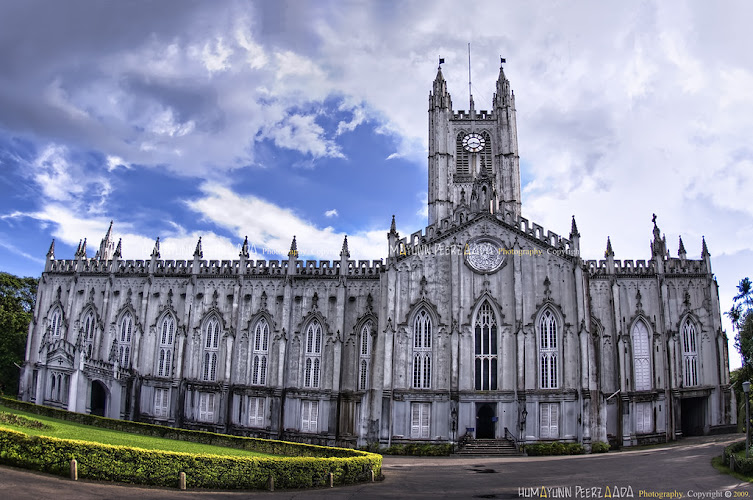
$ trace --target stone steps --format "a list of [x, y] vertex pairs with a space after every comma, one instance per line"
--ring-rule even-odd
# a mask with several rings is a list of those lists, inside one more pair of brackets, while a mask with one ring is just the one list
[[460, 449], [455, 453], [458, 455], [492, 455], [515, 456], [521, 455], [517, 450], [512, 442], [504, 439], [477, 439], [469, 441]]

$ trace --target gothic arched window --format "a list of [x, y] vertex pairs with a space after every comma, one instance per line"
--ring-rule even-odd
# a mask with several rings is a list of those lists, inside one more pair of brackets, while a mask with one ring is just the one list
[[160, 345], [159, 349], [158, 366], [157, 375], [161, 377], [169, 377], [171, 374], [171, 368], [173, 359], [173, 351], [175, 327], [175, 320], [173, 316], [168, 313], [162, 319], [159, 330]]
[[683, 379], [685, 388], [698, 385], [698, 358], [697, 339], [695, 326], [690, 320], [686, 320], [681, 328], [682, 338], [683, 362]]
[[130, 365], [131, 353], [131, 344], [133, 325], [133, 318], [130, 312], [126, 312], [121, 318], [119, 330], [118, 341], [119, 346], [118, 349], [118, 357], [120, 366], [127, 369]]
[[83, 340], [84, 352], [87, 358], [91, 358], [93, 353], [93, 348], [95, 333], [95, 317], [93, 311], [89, 310], [84, 316], [83, 325]]
[[257, 323], [254, 331], [252, 356], [252, 379], [251, 383], [254, 385], [266, 385], [268, 356], [269, 330], [268, 322], [265, 318], [261, 318]]
[[63, 318], [61, 308], [56, 306], [53, 310], [51, 316], [50, 322], [51, 326], [51, 334], [53, 338], [61, 337]]
[[540, 316], [538, 327], [539, 331], [540, 382], [541, 389], [554, 389], [558, 388], [558, 328], [557, 319], [554, 313], [550, 309], [546, 309]]
[[432, 323], [430, 315], [426, 309], [423, 309], [415, 316], [413, 328], [413, 388], [422, 389], [431, 389], [432, 334]]
[[464, 150], [463, 143], [463, 138], [465, 134], [462, 132], [458, 134], [456, 144], [456, 170], [457, 174], [464, 175], [469, 175], [470, 173], [469, 156], [468, 152]]
[[652, 388], [651, 377], [651, 373], [649, 335], [648, 329], [644, 321], [640, 320], [635, 323], [631, 334], [633, 351], [634, 381], [634, 388], [636, 391], [649, 390]]
[[313, 320], [308, 326], [306, 333], [305, 355], [304, 368], [304, 387], [316, 388], [320, 387], [321, 360], [322, 344], [322, 326], [318, 320]]
[[371, 335], [373, 327], [372, 321], [368, 320], [363, 326], [360, 331], [359, 346], [358, 385], [358, 390], [365, 390], [368, 388], [371, 357]]
[[220, 332], [220, 323], [217, 317], [212, 316], [205, 324], [204, 339], [203, 374], [203, 380], [208, 381], [213, 381], [217, 380], [217, 370]]
[[497, 371], [498, 359], [497, 336], [497, 323], [495, 314], [489, 302], [485, 301], [479, 309], [474, 322], [475, 340], [475, 390], [497, 390]]

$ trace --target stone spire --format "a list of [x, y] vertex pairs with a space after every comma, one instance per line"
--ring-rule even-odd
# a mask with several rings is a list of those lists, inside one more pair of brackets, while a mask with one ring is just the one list
[[608, 236], [605, 255], [607, 266], [607, 274], [614, 274], [615, 270], [614, 251], [613, 251], [610, 238]]
[[153, 261], [160, 258], [161, 257], [160, 252], [160, 238], [158, 237], [157, 236], [151, 257]]
[[570, 237], [578, 237], [581, 235], [580, 234], [577, 227], [576, 221], [574, 215], [572, 217], [571, 228]]
[[399, 235], [396, 229], [395, 215], [393, 213], [392, 220], [390, 230], [387, 235], [388, 237], [388, 257], [394, 257], [398, 255], [397, 243]]
[[54, 252], [55, 248], [55, 239], [53, 239], [46, 255], [45, 270], [45, 272], [49, 272], [51, 269], [51, 265], [55, 258]]
[[652, 220], [654, 225], [653, 230], [653, 241], [651, 244], [652, 255], [656, 257], [664, 258], [667, 254], [666, 245], [666, 239], [661, 237], [661, 232], [657, 225], [656, 221], [657, 217], [654, 213]]
[[571, 250], [572, 253], [576, 255], [573, 256], [579, 257], [580, 251], [579, 244], [580, 234], [578, 230], [574, 215], [573, 214], [572, 219], [570, 235], [570, 240], [572, 245]]
[[345, 235], [340, 255], [341, 257], [342, 258], [347, 260], [350, 256], [348, 245], [347, 235]]
[[291, 244], [290, 250], [288, 254], [289, 258], [296, 259], [298, 256], [297, 244], [296, 240], [296, 236], [294, 234]]
[[248, 259], [250, 255], [249, 250], [248, 238], [246, 235], [243, 243], [240, 254], [239, 255], [241, 258]]
[[437, 74], [433, 83], [433, 88], [429, 98], [430, 109], [433, 108], [452, 109], [452, 105], [450, 95], [447, 91], [447, 83], [443, 76], [441, 69], [441, 66], [438, 66]]
[[702, 236], [702, 257], [710, 257], [710, 254], [707, 245], [705, 241], [705, 236]]
[[114, 253], [113, 256], [114, 259], [118, 259], [122, 257], [122, 238], [119, 240]]
[[513, 97], [510, 87], [509, 80], [506, 78], [502, 64], [500, 66], [499, 75], [496, 84], [496, 91], [493, 97], [493, 107], [504, 107], [510, 104]]
[[95, 259], [106, 260], [111, 260], [112, 256], [115, 246], [112, 236], [113, 220], [111, 220], [107, 231], [104, 237], [101, 241], [99, 248], [95, 256]]
[[679, 244], [678, 255], [680, 259], [685, 260], [686, 258], [686, 252], [681, 236], [679, 238]]
[[82, 239], [84, 240], [80, 240], [75, 256], [78, 259], [86, 259], [87, 257], [86, 242], [86, 238]]
[[201, 240], [201, 236], [200, 236], [197, 243], [194, 254], [193, 255], [195, 259], [203, 259], [203, 253]]

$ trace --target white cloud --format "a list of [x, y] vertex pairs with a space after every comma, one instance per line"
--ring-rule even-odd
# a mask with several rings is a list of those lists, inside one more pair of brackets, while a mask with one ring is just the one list
[[309, 154], [315, 158], [328, 157], [340, 158], [344, 157], [339, 147], [335, 142], [324, 137], [326, 131], [315, 121], [316, 115], [304, 115], [294, 114], [287, 117], [267, 129], [266, 135], [272, 139], [277, 146]]
[[222, 37], [218, 37], [212, 42], [207, 42], [205, 43], [201, 53], [201, 58], [207, 70], [212, 73], [226, 70], [230, 68], [229, 57], [233, 54], [233, 50], [224, 44]]
[[[338, 259], [345, 234], [336, 232], [332, 227], [320, 228], [288, 209], [284, 208], [252, 195], [240, 195], [223, 186], [213, 183], [206, 183], [201, 188], [204, 194], [201, 198], [187, 202], [191, 209], [201, 214], [203, 218], [240, 237], [247, 236], [258, 247], [287, 251], [294, 235], [297, 239], [298, 249], [302, 256], [325, 259]], [[387, 251], [386, 228], [371, 230], [364, 230], [348, 235], [349, 249], [354, 259], [377, 259], [386, 257]]]
[[336, 217], [339, 215], [337, 210], [335, 209], [330, 209], [332, 210], [327, 210], [324, 214], [327, 218]]

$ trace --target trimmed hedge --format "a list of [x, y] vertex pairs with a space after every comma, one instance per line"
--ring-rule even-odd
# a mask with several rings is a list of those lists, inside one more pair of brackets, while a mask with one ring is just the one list
[[45, 416], [87, 425], [150, 436], [246, 450], [278, 455], [312, 457], [351, 457], [360, 452], [349, 449], [305, 444], [265, 439], [235, 436], [210, 432], [190, 430], [145, 423], [114, 419], [92, 415], [73, 412], [22, 401], [0, 397], [0, 404], [10, 408]]
[[609, 451], [610, 447], [609, 443], [604, 442], [600, 441], [596, 441], [592, 443], [591, 448], [591, 452], [594, 453], [605, 453]]
[[286, 457], [278, 458], [235, 457], [156, 451], [40, 436], [31, 436], [20, 432], [0, 429], [0, 463], [61, 475], [69, 474], [69, 461], [74, 458], [78, 461], [78, 477], [96, 480], [103, 480], [177, 488], [179, 472], [186, 472], [188, 488], [265, 489], [270, 476], [274, 478], [275, 486], [281, 488], [301, 488], [324, 485], [331, 472], [336, 485], [370, 480], [370, 470], [378, 476], [381, 470], [381, 456], [353, 450], [354, 456], [347, 458]]
[[150, 450], [41, 436], [33, 436], [7, 429], [0, 429], [0, 463], [61, 475], [68, 475], [70, 459], [77, 459], [79, 476], [83, 478], [170, 487], [177, 487], [179, 472], [186, 472], [187, 486], [193, 488], [248, 489], [266, 488], [269, 476], [273, 477], [276, 488], [302, 488], [327, 484], [329, 472], [333, 474], [334, 484], [343, 484], [370, 480], [372, 470], [376, 478], [381, 476], [382, 455], [356, 450], [227, 435], [201, 431], [187, 430], [76, 413], [1, 397], [0, 403], [10, 408], [87, 425], [150, 436], [241, 449], [285, 456], [276, 458], [238, 457]]
[[400, 455], [423, 456], [449, 456], [453, 450], [453, 446], [450, 444], [429, 444], [412, 443], [408, 444], [396, 444], [379, 451], [379, 453], [389, 455]]
[[39, 421], [11, 413], [0, 411], [0, 424], [6, 424], [35, 429], [51, 429], [51, 426]]
[[559, 455], [576, 455], [585, 453], [585, 449], [581, 443], [569, 443], [554, 442], [550, 443], [542, 443], [528, 444], [521, 447], [527, 455], [532, 456]]

